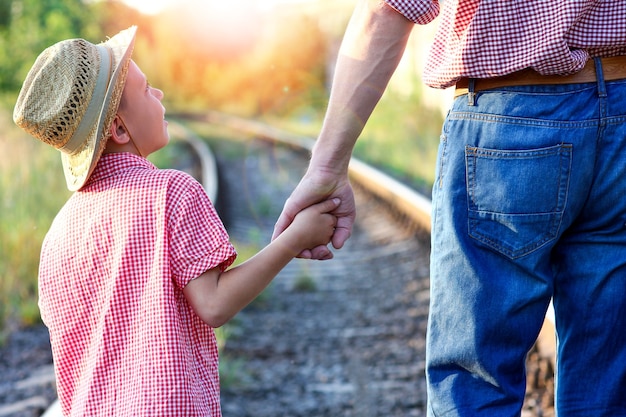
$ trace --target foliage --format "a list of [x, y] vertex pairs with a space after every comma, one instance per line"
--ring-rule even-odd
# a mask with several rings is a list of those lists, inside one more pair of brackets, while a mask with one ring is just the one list
[[384, 95], [376, 109], [372, 115], [355, 147], [354, 155], [364, 161], [380, 168], [385, 171], [391, 176], [407, 183], [426, 195], [430, 195], [430, 189], [434, 180], [435, 165], [443, 116], [439, 110], [425, 108], [417, 95], [404, 96], [389, 89]]
[[139, 26], [133, 58], [150, 79], [152, 84], [164, 91], [166, 106], [172, 110], [182, 110], [210, 108], [246, 116], [273, 114], [283, 116], [303, 107], [323, 108], [326, 98], [325, 80], [329, 42], [317, 19], [303, 14], [288, 17], [272, 14], [255, 15], [243, 8], [238, 12], [240, 29], [226, 28], [219, 15], [203, 14], [195, 9], [205, 7], [195, 2], [182, 3], [173, 11], [154, 16], [146, 16], [118, 1], [106, 0], [0, 0], [0, 92], [16, 93], [37, 55], [47, 47], [63, 39], [81, 37], [96, 43], [132, 25]]
[[298, 276], [294, 284], [294, 290], [298, 292], [315, 292], [317, 289], [317, 285], [315, 281], [311, 275], [303, 273]]
[[241, 385], [242, 380], [246, 379], [248, 375], [245, 371], [245, 361], [241, 358], [231, 356], [224, 353], [226, 344], [232, 333], [237, 332], [238, 326], [236, 318], [218, 328], [214, 329], [220, 355], [219, 367], [220, 383], [221, 388], [224, 389]]
[[18, 91], [30, 67], [39, 53], [52, 44], [63, 39], [79, 37], [96, 38], [101, 38], [102, 34], [99, 26], [93, 24], [96, 20], [96, 7], [89, 7], [81, 0], [0, 0], [0, 91]]
[[9, 115], [2, 111], [0, 115], [0, 155], [14, 155], [14, 158], [0, 158], [0, 188], [2, 216], [0, 216], [0, 302], [0, 331], [7, 323], [28, 324], [38, 320], [37, 299], [37, 273], [41, 243], [46, 232], [55, 215], [69, 195], [63, 178], [60, 158], [57, 151], [36, 142], [20, 131], [10, 122]]
[[325, 101], [326, 93], [324, 83], [325, 73], [326, 41], [324, 35], [314, 19], [303, 16], [285, 21], [276, 21], [262, 16], [256, 19], [250, 33], [226, 38], [212, 30], [212, 23], [209, 17], [202, 32], [187, 19], [181, 19], [165, 14], [156, 17], [148, 35], [137, 48], [136, 59], [141, 61], [141, 67], [155, 85], [165, 91], [165, 100], [171, 109], [186, 110], [210, 108], [246, 116], [258, 116], [267, 114], [288, 115], [292, 109]]

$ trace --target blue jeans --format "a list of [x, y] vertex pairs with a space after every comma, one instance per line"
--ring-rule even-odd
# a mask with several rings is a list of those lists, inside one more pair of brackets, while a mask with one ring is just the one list
[[553, 297], [558, 338], [557, 351], [556, 404], [559, 417], [582, 416], [626, 416], [626, 80], [604, 82], [600, 75], [598, 83], [500, 88], [476, 93], [474, 106], [468, 103], [468, 96], [457, 97], [446, 119], [441, 138], [433, 197], [430, 314], [427, 341], [428, 416], [519, 416], [525, 393], [525, 358], [537, 337], [550, 301]]

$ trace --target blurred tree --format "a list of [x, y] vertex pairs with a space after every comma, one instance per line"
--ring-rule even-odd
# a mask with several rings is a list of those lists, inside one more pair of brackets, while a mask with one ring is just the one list
[[274, 13], [259, 13], [243, 6], [225, 16], [225, 8], [206, 13], [206, 5], [194, 2], [182, 3], [157, 16], [144, 15], [119, 0], [0, 0], [0, 93], [8, 93], [11, 102], [38, 54], [47, 47], [63, 39], [80, 37], [96, 42], [132, 25], [140, 27], [133, 57], [155, 85], [164, 90], [168, 108], [187, 110], [211, 108], [247, 116], [271, 115], [284, 116], [301, 106], [309, 106], [325, 102], [325, 84], [329, 39], [320, 26], [320, 18], [294, 13], [287, 16]]
[[[269, 114], [277, 116], [286, 116], [296, 108], [323, 103], [326, 95], [325, 80], [328, 51], [328, 38], [319, 27], [318, 19], [303, 15], [293, 15], [288, 19], [274, 15], [257, 15], [247, 24], [240, 23], [246, 16], [240, 16], [238, 27], [228, 27], [226, 32], [217, 25], [210, 24], [212, 19], [220, 18], [208, 14], [207, 21], [196, 18], [196, 24], [173, 14], [166, 14], [156, 17], [153, 26], [153, 41], [147, 48], [138, 47], [135, 57], [154, 85], [165, 91], [165, 97], [171, 109], [194, 110], [209, 108], [254, 117]], [[197, 21], [204, 23], [201, 27]]]
[[284, 115], [294, 108], [304, 103], [302, 97], [307, 97], [308, 106], [317, 103], [309, 101], [311, 96], [315, 96], [316, 92], [321, 92], [325, 96], [326, 63], [328, 54], [327, 49], [327, 42], [318, 25], [318, 20], [303, 15], [301, 18], [272, 25], [272, 29], [268, 36], [269, 41], [264, 50], [259, 51], [259, 59], [253, 61], [259, 65], [254, 69], [258, 93], [256, 115], [271, 113], [280, 116]]
[[[92, 22], [99, 26], [102, 34], [106, 37], [111, 36], [133, 25], [138, 27], [136, 42], [144, 42], [148, 39], [152, 39], [152, 16], [142, 14], [142, 13], [119, 0], [98, 0], [92, 4], [93, 12], [98, 17]], [[91, 41], [100, 41], [106, 38], [96, 38]], [[82, 1], [92, 2], [95, 0], [83, 0]]]
[[11, 14], [12, 0], [0, 0], [0, 29], [8, 27], [10, 23], [11, 19]]
[[90, 39], [97, 39], [102, 37], [102, 32], [98, 23], [97, 12], [97, 4], [87, 4], [81, 0], [0, 0], [0, 91], [14, 93], [20, 88], [26, 73], [39, 53], [44, 49], [54, 43], [63, 39], [79, 37]]

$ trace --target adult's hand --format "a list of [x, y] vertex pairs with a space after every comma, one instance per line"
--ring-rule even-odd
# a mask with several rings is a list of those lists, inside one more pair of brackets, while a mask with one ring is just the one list
[[[337, 197], [341, 200], [339, 206], [330, 213], [337, 217], [337, 224], [331, 242], [335, 249], [340, 249], [351, 235], [356, 213], [353, 191], [346, 174], [338, 178], [331, 175], [327, 175], [309, 170], [303, 177], [298, 185], [286, 201], [281, 214], [276, 223], [272, 239], [274, 239], [283, 232], [292, 221], [298, 212], [318, 202]], [[299, 258], [322, 260], [332, 259], [333, 254], [327, 246], [319, 246], [300, 253]]]

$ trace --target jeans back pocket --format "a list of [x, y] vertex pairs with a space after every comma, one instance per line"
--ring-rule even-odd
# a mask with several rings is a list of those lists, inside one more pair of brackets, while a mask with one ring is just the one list
[[572, 144], [560, 144], [548, 148], [521, 150], [504, 150], [488, 149], [466, 146], [465, 151], [467, 179], [469, 235], [483, 244], [511, 258], [518, 258], [524, 256], [551, 241], [558, 236], [568, 191], [572, 154]]

